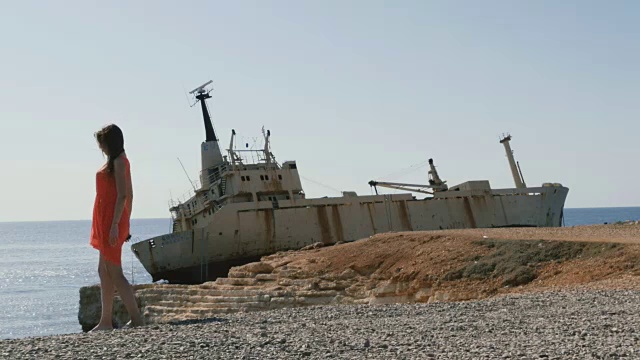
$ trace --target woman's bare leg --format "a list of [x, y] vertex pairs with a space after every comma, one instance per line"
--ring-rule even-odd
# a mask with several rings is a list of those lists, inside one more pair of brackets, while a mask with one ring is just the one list
[[121, 298], [131, 318], [131, 325], [135, 327], [144, 325], [144, 322], [140, 313], [134, 294], [133, 289], [124, 275], [121, 266], [110, 263], [105, 261], [106, 267], [111, 279]]
[[108, 330], [113, 329], [112, 320], [112, 312], [114, 292], [114, 285], [110, 275], [106, 266], [107, 262], [100, 256], [98, 271], [100, 279], [101, 299], [102, 308], [101, 313], [101, 318], [98, 325], [93, 330]]

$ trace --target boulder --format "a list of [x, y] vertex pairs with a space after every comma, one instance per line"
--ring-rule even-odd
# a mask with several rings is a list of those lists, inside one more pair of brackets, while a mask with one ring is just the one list
[[241, 266], [232, 268], [229, 272], [245, 272], [257, 274], [264, 274], [273, 272], [274, 267], [267, 263], [263, 262], [254, 262], [247, 264]]
[[[99, 285], [81, 287], [80, 292], [80, 303], [78, 315], [78, 319], [83, 331], [89, 331], [98, 324], [101, 316], [101, 294]], [[113, 306], [112, 320], [114, 328], [118, 328], [123, 326], [131, 319], [119, 296], [115, 296]], [[142, 309], [141, 299], [137, 297], [138, 305]]]

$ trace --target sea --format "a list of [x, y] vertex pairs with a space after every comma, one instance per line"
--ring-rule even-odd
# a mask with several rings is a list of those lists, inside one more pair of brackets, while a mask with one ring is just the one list
[[[52, 222], [0, 222], [0, 339], [17, 338], [82, 332], [78, 321], [79, 291], [81, 287], [100, 283], [97, 273], [98, 253], [88, 243], [91, 221], [56, 221]], [[585, 208], [565, 209], [565, 226], [611, 223], [640, 219], [640, 207], [620, 208]], [[134, 219], [131, 223], [132, 243], [170, 232], [171, 224], [170, 219]], [[150, 276], [125, 245], [123, 249], [123, 271], [131, 283], [138, 284], [151, 283]]]

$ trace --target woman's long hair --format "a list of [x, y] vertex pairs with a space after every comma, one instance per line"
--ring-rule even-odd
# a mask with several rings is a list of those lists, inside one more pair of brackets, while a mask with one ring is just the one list
[[108, 162], [107, 165], [107, 169], [109, 173], [113, 173], [114, 169], [114, 160], [124, 152], [124, 138], [121, 130], [116, 124], [110, 124], [95, 133], [94, 135], [97, 141], [106, 152]]

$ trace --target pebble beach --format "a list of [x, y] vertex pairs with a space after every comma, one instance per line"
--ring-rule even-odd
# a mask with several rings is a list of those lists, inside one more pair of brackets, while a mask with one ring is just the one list
[[575, 290], [503, 296], [485, 300], [453, 303], [321, 306], [232, 314], [200, 321], [148, 326], [134, 329], [0, 341], [0, 359], [299, 359], [518, 359], [640, 359], [640, 292], [631, 290]]

